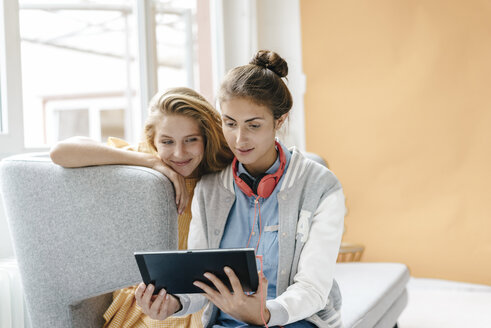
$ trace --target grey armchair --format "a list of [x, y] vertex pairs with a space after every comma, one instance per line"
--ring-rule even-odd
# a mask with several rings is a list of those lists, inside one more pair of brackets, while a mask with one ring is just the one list
[[22, 155], [2, 160], [0, 175], [2, 195], [25, 293], [26, 303], [33, 327], [103, 327], [102, 315], [112, 300], [112, 291], [138, 283], [142, 280], [132, 253], [137, 250], [173, 249], [177, 247], [177, 214], [173, 202], [165, 201], [174, 198], [173, 188], [169, 181], [158, 172], [141, 167], [125, 166], [104, 166], [73, 169], [66, 169], [52, 163], [47, 155]]

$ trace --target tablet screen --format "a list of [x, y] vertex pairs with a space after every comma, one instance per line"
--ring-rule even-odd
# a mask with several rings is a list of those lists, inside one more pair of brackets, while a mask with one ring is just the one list
[[202, 275], [207, 271], [215, 275], [232, 291], [229, 279], [223, 270], [225, 266], [232, 268], [238, 277], [245, 292], [256, 292], [258, 285], [258, 277], [254, 249], [252, 248], [240, 248], [238, 249], [213, 249], [193, 250], [150, 252], [136, 252], [135, 257], [138, 264], [143, 281], [146, 285], [151, 284], [155, 285], [154, 295], [164, 288], [171, 294], [204, 293], [201, 289], [193, 285], [193, 281], [201, 281], [213, 287], [214, 288], [213, 284]]

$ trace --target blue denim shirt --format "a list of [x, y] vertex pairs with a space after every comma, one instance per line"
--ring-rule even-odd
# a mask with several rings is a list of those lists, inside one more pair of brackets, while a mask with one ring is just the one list
[[[278, 260], [279, 253], [278, 242], [278, 229], [279, 219], [277, 195], [283, 180], [283, 175], [271, 195], [267, 199], [259, 198], [259, 203], [261, 215], [262, 231], [260, 240], [256, 255], [263, 255], [263, 270], [268, 282], [268, 291], [267, 299], [271, 299], [276, 297], [276, 291]], [[259, 237], [259, 213], [256, 209], [256, 219], [254, 216], [255, 196], [248, 197], [242, 192], [238, 186], [234, 183], [234, 188], [236, 197], [235, 202], [230, 211], [220, 245], [220, 248], [233, 248], [246, 247], [248, 242], [254, 220], [255, 220], [254, 233], [251, 237], [249, 247], [256, 248]], [[227, 314], [220, 311], [217, 322], [217, 327], [236, 327], [244, 324]], [[278, 170], [280, 164], [279, 155], [274, 164], [265, 172], [270, 175]], [[286, 160], [285, 172], [288, 167], [291, 156], [291, 152], [281, 144]], [[244, 173], [254, 180], [241, 163], [239, 163], [237, 175]], [[260, 268], [260, 264], [257, 260], [258, 271]]]

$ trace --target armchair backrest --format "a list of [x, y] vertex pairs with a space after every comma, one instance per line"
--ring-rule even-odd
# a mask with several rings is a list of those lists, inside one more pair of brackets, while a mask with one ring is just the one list
[[3, 159], [0, 166], [0, 188], [23, 284], [27, 306], [33, 327], [102, 327], [103, 321], [102, 315], [112, 300], [112, 291], [141, 282], [141, 278], [133, 255], [134, 251], [177, 249], [177, 216], [172, 185], [166, 177], [153, 170], [141, 167], [114, 165], [69, 169], [53, 164], [46, 154], [26, 154]]

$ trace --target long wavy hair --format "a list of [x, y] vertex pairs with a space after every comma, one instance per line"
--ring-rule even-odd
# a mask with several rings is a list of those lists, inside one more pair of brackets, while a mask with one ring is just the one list
[[158, 152], [154, 143], [155, 135], [155, 125], [166, 115], [182, 115], [194, 119], [199, 125], [204, 141], [204, 156], [198, 168], [198, 172], [199, 176], [209, 173], [220, 171], [230, 164], [234, 156], [227, 144], [222, 131], [220, 115], [206, 99], [194, 90], [183, 87], [179, 87], [170, 89], [162, 93], [156, 94], [152, 99], [149, 106], [149, 114], [145, 123], [144, 130], [145, 141], [148, 148]]

